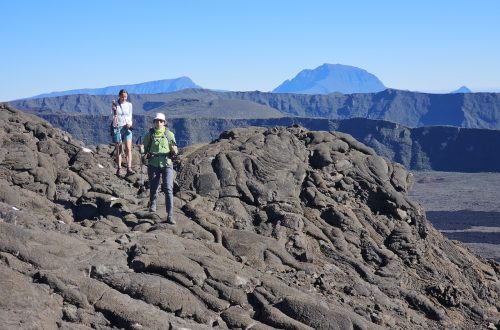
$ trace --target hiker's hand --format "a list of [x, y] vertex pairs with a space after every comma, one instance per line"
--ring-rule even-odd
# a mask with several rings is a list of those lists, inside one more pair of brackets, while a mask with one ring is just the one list
[[174, 170], [177, 171], [180, 169], [181, 163], [180, 159], [177, 157], [174, 159], [172, 159], [172, 165]]
[[177, 160], [178, 156], [177, 158], [177, 154], [176, 152], [172, 150], [172, 151], [169, 152], [169, 158], [173, 161]]

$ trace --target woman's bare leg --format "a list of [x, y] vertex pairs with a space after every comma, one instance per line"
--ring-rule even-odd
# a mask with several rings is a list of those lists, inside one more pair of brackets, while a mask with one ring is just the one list
[[132, 168], [132, 140], [126, 140], [125, 143], [125, 150], [127, 157], [127, 168], [130, 169]]
[[121, 143], [116, 143], [115, 146], [115, 157], [118, 169], [121, 168]]

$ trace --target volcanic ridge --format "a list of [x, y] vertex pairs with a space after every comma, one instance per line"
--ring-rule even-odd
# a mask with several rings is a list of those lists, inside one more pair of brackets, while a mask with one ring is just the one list
[[175, 201], [176, 225], [166, 224], [163, 204], [158, 214], [147, 212], [147, 194], [137, 194], [144, 181], [140, 164], [136, 164], [136, 174], [123, 178], [115, 177], [111, 144], [88, 147], [42, 120], [5, 105], [0, 107], [0, 328], [75, 329], [213, 329], [376, 329], [380, 328], [407, 329], [452, 328], [471, 329], [500, 327], [500, 264], [476, 256], [460, 243], [446, 239], [426, 220], [423, 208], [407, 197], [413, 176], [401, 166], [376, 155], [374, 151], [344, 133], [307, 130], [299, 126], [264, 128], [251, 127], [228, 130], [212, 143], [189, 146], [182, 150], [176, 181]]

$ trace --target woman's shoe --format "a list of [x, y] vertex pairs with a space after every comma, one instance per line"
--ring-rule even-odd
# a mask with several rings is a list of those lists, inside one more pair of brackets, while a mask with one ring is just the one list
[[120, 170], [121, 172], [121, 168], [117, 168], [116, 175], [116, 176], [120, 176], [121, 175]]
[[137, 173], [131, 168], [127, 168], [127, 175], [132, 175]]

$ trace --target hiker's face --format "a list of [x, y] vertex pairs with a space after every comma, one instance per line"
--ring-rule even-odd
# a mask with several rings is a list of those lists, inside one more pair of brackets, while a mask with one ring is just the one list
[[119, 95], [119, 99], [120, 103], [122, 103], [126, 101], [128, 97], [128, 94], [127, 93], [123, 93]]
[[165, 121], [161, 120], [154, 120], [155, 128], [159, 129], [160, 128], [164, 127], [165, 123]]

